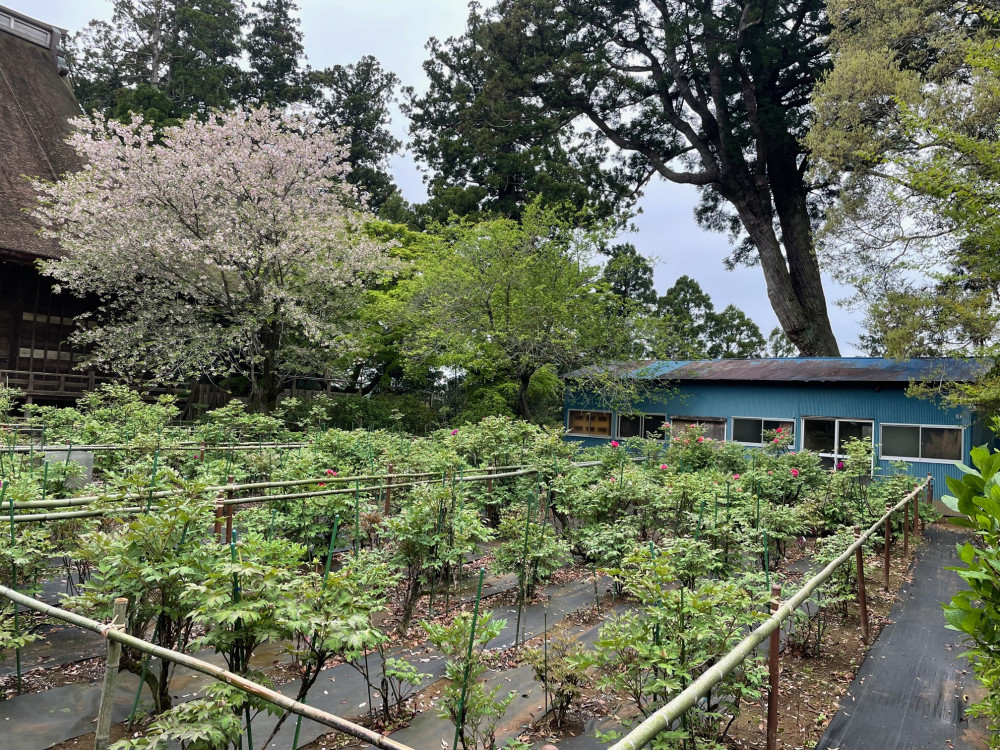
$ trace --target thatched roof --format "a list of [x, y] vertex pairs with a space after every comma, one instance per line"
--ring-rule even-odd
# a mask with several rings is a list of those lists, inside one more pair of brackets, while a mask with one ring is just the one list
[[[67, 120], [82, 113], [67, 80], [60, 75], [55, 52], [62, 30], [38, 22], [0, 6], [0, 255], [9, 257], [54, 256], [58, 251], [56, 243], [38, 235], [39, 225], [25, 212], [36, 202], [36, 195], [24, 175], [54, 180], [64, 173], [79, 169], [80, 163], [76, 153], [64, 142], [70, 131]], [[49, 30], [51, 41], [47, 47], [10, 28], [10, 16], [25, 24], [35, 24], [35, 28]]]

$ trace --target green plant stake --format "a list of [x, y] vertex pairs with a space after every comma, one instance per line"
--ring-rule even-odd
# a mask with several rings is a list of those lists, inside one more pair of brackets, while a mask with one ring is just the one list
[[522, 612], [527, 590], [527, 558], [530, 524], [532, 509], [532, 497], [529, 496], [527, 504], [524, 544], [522, 562], [522, 574], [519, 588], [518, 607], [518, 613], [515, 632], [515, 646], [520, 642], [520, 627], [522, 616]]
[[716, 490], [714, 494], [714, 502], [713, 509], [714, 513], [713, 524], [716, 528], [718, 525], [718, 491]]
[[65, 462], [65, 468], [68, 468], [70, 461], [73, 443], [70, 441], [67, 448], [67, 454]]
[[702, 524], [702, 520], [705, 504], [705, 499], [702, 495], [699, 511], [695, 535], [695, 541], [699, 540]]
[[760, 498], [759, 494], [755, 494], [756, 506], [756, 512], [755, 529], [759, 529], [760, 525]]
[[764, 555], [764, 562], [766, 581], [766, 590], [770, 592], [769, 563], [769, 546], [767, 530], [766, 527], [763, 531]]
[[41, 498], [43, 502], [46, 499], [47, 491], [47, 478], [49, 465], [47, 461], [44, 462], [43, 471], [42, 493]]
[[[20, 696], [22, 689], [21, 650], [18, 646], [15, 650], [16, 658], [16, 677], [17, 691]], [[16, 538], [15, 534], [13, 496], [9, 503], [10, 525], [10, 545], [12, 553], [14, 547]], [[14, 606], [14, 638], [18, 638], [20, 633], [19, 626], [19, 606], [15, 601]], [[12, 558], [11, 567], [12, 586], [16, 591], [17, 583], [17, 570], [16, 563]], [[2, 504], [6, 493], [6, 484], [0, 480], [0, 504]]]
[[544, 695], [544, 709], [545, 713], [542, 715], [547, 715], [549, 709], [548, 682], [548, 660], [547, 656], [548, 652], [547, 648], [548, 644], [547, 625], [547, 610], [543, 612], [543, 653], [544, 679], [543, 683]]
[[359, 481], [356, 477], [355, 482], [355, 537], [354, 541], [355, 547], [355, 555], [358, 555], [360, 550], [360, 524], [359, 501]]
[[[145, 678], [148, 672], [149, 661], [152, 654], [147, 652], [144, 656], [143, 661], [140, 678], [137, 689], [132, 708], [130, 712], [126, 731], [131, 732], [136, 715], [141, 697], [142, 689], [145, 683]], [[151, 642], [155, 644], [159, 635], [161, 624], [161, 617], [158, 616]]]
[[[292, 750], [298, 750], [298, 745], [300, 732], [302, 721], [302, 716], [298, 715], [293, 739]], [[304, 704], [306, 703], [306, 698], [304, 695], [300, 702]]]
[[159, 449], [158, 446], [154, 453], [154, 457], [150, 483], [149, 495], [146, 508], [146, 512], [149, 513], [152, 501], [158, 467]]
[[456, 724], [456, 729], [453, 744], [453, 750], [457, 750], [459, 735], [464, 722], [464, 712], [468, 678], [473, 650], [484, 576], [486, 568], [480, 568], [479, 580], [472, 621], [467, 657], [460, 696], [459, 707]]
[[332, 559], [332, 555], [338, 533], [340, 520], [339, 514], [335, 514], [334, 525], [330, 540], [322, 582], [323, 589], [325, 590], [329, 573], [331, 568]]

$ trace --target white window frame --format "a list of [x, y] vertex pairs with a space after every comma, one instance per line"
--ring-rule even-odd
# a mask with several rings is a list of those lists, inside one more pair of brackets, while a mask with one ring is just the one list
[[652, 413], [640, 412], [636, 414], [627, 414], [619, 413], [616, 418], [614, 423], [615, 429], [614, 433], [617, 438], [622, 439], [628, 439], [627, 437], [623, 438], [620, 431], [620, 422], [622, 418], [640, 417], [640, 433], [638, 437], [645, 438], [647, 433], [651, 433], [659, 432], [661, 440], [666, 439], [668, 431], [660, 430], [646, 430], [646, 419], [649, 417], [660, 419], [660, 423], [670, 426], [670, 417], [665, 413]]
[[768, 421], [775, 422], [790, 423], [792, 426], [793, 446], [798, 435], [797, 424], [797, 417], [780, 418], [748, 416], [732, 416], [729, 421], [729, 442], [733, 442], [742, 445], [754, 447], [762, 447], [766, 444], [762, 442], [755, 443], [739, 441], [735, 440], [735, 420], [739, 419], [746, 420], [757, 420], [762, 422], [762, 436], [763, 434], [763, 423]]
[[587, 437], [601, 439], [611, 439], [613, 434], [613, 429], [609, 431], [609, 435], [597, 435], [592, 433], [570, 432], [570, 416], [571, 412], [584, 412], [592, 414], [609, 414], [609, 422], [612, 428], [615, 426], [614, 421], [614, 413], [608, 410], [579, 408], [566, 410], [566, 434], [572, 436]]
[[[964, 426], [915, 423], [887, 423], [879, 423], [879, 435], [878, 454], [880, 459], [892, 461], [904, 461], [910, 463], [926, 463], [952, 465], [964, 461], [966, 454], [966, 430]], [[961, 456], [957, 459], [935, 459], [916, 457], [907, 457], [887, 455], [882, 453], [882, 430], [883, 426], [896, 427], [916, 427], [921, 431], [926, 428], [959, 430], [961, 434]], [[918, 431], [918, 446], [922, 446], [922, 435]]]
[[800, 445], [802, 450], [810, 450], [805, 447], [805, 442], [806, 422], [813, 420], [835, 421], [834, 442], [834, 453], [826, 453], [816, 452], [819, 456], [833, 459], [835, 465], [839, 461], [846, 457], [846, 454], [841, 454], [836, 451], [840, 443], [840, 422], [867, 422], [872, 424], [872, 435], [871, 439], [873, 444], [872, 457], [872, 468], [874, 471], [874, 463], [877, 457], [877, 453], [874, 449], [874, 445], [877, 421], [871, 418], [838, 417], [818, 416], [803, 416], [801, 419], [802, 424], [800, 433], [801, 437]]

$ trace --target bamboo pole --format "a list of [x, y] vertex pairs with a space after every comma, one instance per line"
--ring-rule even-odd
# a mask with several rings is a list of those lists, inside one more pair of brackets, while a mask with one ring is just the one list
[[[109, 639], [107, 646], [106, 666], [102, 688], [94, 746], [95, 750], [107, 750], [110, 743], [110, 730], [115, 691], [119, 668], [119, 664], [122, 647], [120, 642]], [[109, 627], [119, 630], [124, 630], [128, 600], [122, 596], [114, 600], [112, 622]]]
[[[821, 571], [807, 582], [791, 597], [782, 603], [768, 619], [755, 629], [732, 650], [720, 659], [664, 706], [652, 714], [611, 747], [610, 750], [638, 750], [647, 745], [659, 734], [670, 727], [676, 719], [697, 704], [698, 700], [755, 652], [759, 644], [773, 632], [825, 582], [843, 564], [873, 535], [878, 532], [884, 520], [880, 518], [851, 545]], [[921, 484], [891, 509], [898, 510], [903, 504], [911, 501], [914, 494], [925, 489], [925, 485]]]
[[410, 750], [414, 749], [340, 717], [293, 700], [271, 689], [253, 682], [239, 675], [200, 659], [150, 643], [83, 616], [43, 603], [0, 584], [0, 595], [36, 611], [96, 633], [142, 652], [171, 661], [230, 685], [248, 694], [253, 695], [296, 714], [371, 744], [383, 750]]

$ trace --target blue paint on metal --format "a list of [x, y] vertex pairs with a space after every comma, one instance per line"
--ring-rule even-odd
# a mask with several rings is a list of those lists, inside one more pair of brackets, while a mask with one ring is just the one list
[[[984, 365], [973, 360], [934, 360], [933, 369], [929, 360], [911, 360], [903, 367], [892, 366], [893, 360], [849, 359], [837, 358], [839, 376], [828, 370], [826, 379], [808, 383], [797, 377], [778, 376], [774, 369], [758, 362], [783, 362], [786, 367], [798, 362], [813, 362], [813, 359], [750, 361], [731, 360], [749, 367], [759, 374], [770, 372], [770, 376], [737, 379], [700, 377], [696, 374], [680, 379], [673, 377], [680, 369], [691, 374], [693, 362], [653, 362], [631, 369], [628, 377], [665, 380], [665, 387], [654, 388], [634, 404], [634, 412], [665, 415], [675, 418], [717, 418], [726, 420], [726, 437], [731, 440], [734, 416], [795, 421], [795, 449], [801, 449], [803, 417], [823, 417], [872, 421], [876, 444], [879, 440], [881, 424], [930, 425], [960, 427], [963, 431], [963, 462], [969, 464], [969, 452], [973, 446], [993, 442], [993, 436], [979, 418], [967, 409], [949, 407], [936, 400], [907, 397], [907, 383], [917, 374], [935, 372], [937, 377], [946, 380], [967, 380]], [[946, 477], [960, 477], [960, 470], [948, 462], [906, 461], [910, 473], [919, 476], [929, 473], [933, 476], [936, 497], [947, 493]], [[601, 405], [600, 394], [567, 388], [566, 405], [566, 428], [570, 409], [613, 411], [613, 437], [617, 437], [618, 412]], [[566, 435], [568, 439], [590, 446], [606, 443], [610, 438]], [[892, 473], [892, 462], [878, 457], [875, 462], [881, 475]], [[845, 375], [853, 370], [861, 375], [850, 381]], [[875, 380], [874, 373], [882, 373], [883, 379]], [[711, 366], [719, 360], [699, 364]]]

